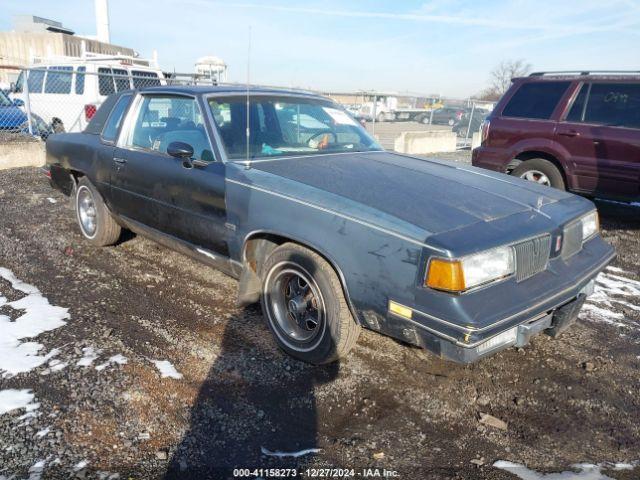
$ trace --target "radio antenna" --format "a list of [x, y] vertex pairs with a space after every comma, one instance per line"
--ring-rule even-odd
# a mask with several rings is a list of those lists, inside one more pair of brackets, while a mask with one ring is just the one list
[[248, 35], [247, 65], [247, 69], [246, 88], [246, 158], [245, 169], [251, 169], [250, 150], [250, 73], [251, 51], [251, 26], [249, 26]]

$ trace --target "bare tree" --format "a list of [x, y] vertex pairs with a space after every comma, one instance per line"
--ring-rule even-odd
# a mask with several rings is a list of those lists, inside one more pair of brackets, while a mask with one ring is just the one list
[[531, 70], [531, 65], [520, 58], [516, 60], [503, 60], [490, 72], [490, 85], [489, 90], [499, 97], [503, 95], [510, 86], [512, 78], [527, 75]]

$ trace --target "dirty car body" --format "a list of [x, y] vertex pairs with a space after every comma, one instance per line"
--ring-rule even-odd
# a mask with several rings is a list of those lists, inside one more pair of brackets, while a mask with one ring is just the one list
[[[513, 345], [524, 346], [533, 335], [545, 331], [555, 336], [566, 329], [574, 320], [597, 275], [613, 258], [614, 251], [591, 225], [598, 220], [593, 203], [583, 198], [492, 172], [435, 160], [422, 160], [381, 150], [351, 117], [326, 98], [294, 91], [254, 89], [251, 93], [249, 148], [239, 135], [248, 126], [233, 118], [247, 118], [245, 91], [231, 87], [159, 87], [130, 92], [108, 99], [86, 132], [54, 135], [47, 142], [47, 162], [53, 184], [70, 195], [82, 177], [92, 181], [117, 223], [218, 268], [239, 279], [239, 302], [252, 304], [266, 294], [262, 264], [278, 246], [288, 242], [300, 245], [327, 260], [339, 279], [349, 311], [357, 325], [427, 349], [444, 358], [466, 364]], [[181, 120], [183, 127], [167, 133], [171, 119], [141, 123], [140, 110], [150, 97], [189, 99], [202, 116], [194, 122]], [[145, 147], [131, 145], [132, 130], [164, 129]], [[276, 138], [295, 134], [299, 140], [301, 131], [305, 132], [304, 147], [289, 148]], [[197, 153], [185, 158], [169, 140], [198, 144]], [[114, 132], [108, 121], [119, 107], [123, 112]], [[281, 123], [276, 136], [271, 125], [277, 117]], [[313, 113], [320, 109], [328, 115], [324, 126], [324, 117]]]

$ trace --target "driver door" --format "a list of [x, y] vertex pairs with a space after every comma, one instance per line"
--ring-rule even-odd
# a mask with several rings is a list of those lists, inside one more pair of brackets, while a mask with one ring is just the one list
[[[224, 164], [214, 158], [212, 147], [198, 100], [192, 96], [168, 94], [142, 94], [137, 97], [132, 114], [114, 153], [114, 169], [111, 179], [112, 196], [119, 212], [126, 219], [191, 244], [227, 256], [228, 252], [224, 225], [226, 217]], [[182, 142], [190, 145], [194, 151], [193, 160], [199, 160], [195, 164], [168, 155], [167, 148], [172, 142]]]

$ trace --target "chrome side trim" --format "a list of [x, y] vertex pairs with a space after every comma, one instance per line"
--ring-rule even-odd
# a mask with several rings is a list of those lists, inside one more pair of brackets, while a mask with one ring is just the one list
[[387, 229], [339, 212], [320, 206], [283, 194], [235, 180], [230, 179], [226, 179], [227, 182], [235, 184], [259, 191], [301, 204], [339, 217], [395, 237], [419, 246], [446, 253], [446, 251], [436, 248], [416, 239], [409, 237], [397, 232]]

